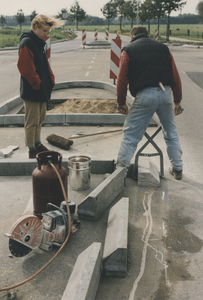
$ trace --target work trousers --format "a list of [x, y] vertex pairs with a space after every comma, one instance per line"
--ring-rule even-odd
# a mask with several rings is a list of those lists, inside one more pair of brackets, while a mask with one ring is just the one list
[[137, 147], [137, 145], [141, 140], [148, 126], [151, 119], [156, 111], [162, 126], [163, 135], [166, 143], [168, 156], [172, 166], [178, 171], [182, 170], [183, 166], [181, 157], [182, 153], [176, 126], [172, 93], [170, 86], [165, 86], [165, 91], [162, 91], [159, 87], [155, 87], [147, 88], [141, 91], [137, 94], [126, 118], [123, 129], [123, 136], [118, 154], [117, 162], [117, 166], [125, 167], [125, 175], [127, 175], [127, 171]]
[[41, 130], [42, 122], [45, 120], [46, 116], [46, 102], [37, 102], [26, 100], [23, 99], [24, 103], [25, 113], [25, 120], [24, 124], [25, 132], [25, 145], [28, 147], [34, 147], [35, 145], [35, 141], [41, 141]]

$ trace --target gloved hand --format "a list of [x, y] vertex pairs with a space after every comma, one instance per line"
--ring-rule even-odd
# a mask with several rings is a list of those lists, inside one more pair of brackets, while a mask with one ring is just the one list
[[174, 109], [175, 115], [178, 115], [182, 113], [183, 111], [183, 110], [180, 103], [176, 104], [174, 104]]
[[117, 106], [117, 109], [120, 114], [122, 114], [127, 115], [128, 113], [128, 108], [126, 104], [125, 105], [119, 106]]

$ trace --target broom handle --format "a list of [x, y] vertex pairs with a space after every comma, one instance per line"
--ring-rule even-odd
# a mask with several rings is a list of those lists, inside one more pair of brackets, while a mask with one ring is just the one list
[[71, 139], [69, 140], [74, 139], [85, 137], [97, 135], [109, 133], [118, 132], [122, 131], [122, 129], [118, 129], [116, 130], [106, 131], [97, 133], [87, 134], [76, 136], [70, 137], [67, 139]]

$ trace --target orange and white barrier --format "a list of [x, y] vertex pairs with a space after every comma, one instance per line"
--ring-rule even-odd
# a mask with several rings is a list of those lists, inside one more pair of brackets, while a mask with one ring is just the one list
[[121, 52], [121, 39], [112, 39], [111, 46], [111, 52], [110, 69], [110, 78], [113, 79], [117, 79], [119, 67], [120, 56]]
[[98, 39], [98, 29], [95, 29], [95, 41], [99, 40]]
[[48, 37], [43, 38], [46, 43], [45, 48], [44, 46], [44, 50], [46, 54], [47, 58], [50, 64], [51, 49], [51, 41], [50, 37], [46, 36]]
[[158, 41], [158, 29], [155, 29], [155, 40]]
[[85, 46], [86, 44], [86, 30], [82, 30], [82, 45]]
[[109, 30], [110, 29], [106, 28], [106, 38], [107, 42], [109, 38]]
[[72, 36], [72, 32], [71, 29], [68, 30], [69, 38], [73, 37]]
[[121, 31], [122, 30], [117, 30], [117, 39], [120, 39]]

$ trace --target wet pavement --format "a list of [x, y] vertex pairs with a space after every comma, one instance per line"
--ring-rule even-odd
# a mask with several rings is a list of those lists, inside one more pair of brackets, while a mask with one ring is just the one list
[[[203, 253], [202, 248], [203, 244], [202, 217], [203, 206], [202, 202], [203, 188], [201, 173], [191, 173], [191, 167], [186, 159], [185, 167], [182, 181], [177, 181], [168, 173], [169, 165], [164, 141], [161, 132], [156, 136], [155, 141], [163, 151], [164, 159], [165, 178], [161, 180], [161, 186], [157, 188], [149, 187], [139, 187], [134, 179], [127, 178], [125, 189], [117, 196], [112, 205], [123, 197], [130, 197], [128, 251], [128, 269], [126, 278], [102, 277], [95, 300], [125, 300], [129, 299], [166, 300], [198, 300], [202, 299]], [[0, 225], [1, 244], [0, 251], [0, 276], [1, 288], [13, 285], [29, 277], [43, 266], [57, 251], [57, 246], [50, 253], [39, 249], [31, 252], [23, 258], [11, 258], [8, 246], [8, 238], [3, 235], [16, 220], [24, 214], [32, 214], [32, 176], [28, 176], [0, 176], [0, 192], [1, 196], [0, 207], [1, 214]], [[45, 270], [32, 280], [22, 286], [12, 289], [10, 298], [6, 292], [0, 292], [0, 299], [24, 299], [41, 300], [45, 299], [60, 300], [78, 255], [94, 242], [104, 242], [109, 209], [108, 208], [97, 222], [81, 220], [81, 228], [76, 234], [72, 236], [59, 256]], [[48, 144], [46, 137], [53, 132], [62, 136], [71, 136], [81, 132], [85, 134], [121, 128], [117, 126], [47, 126], [42, 128], [42, 143], [51, 150], [59, 151], [63, 156], [64, 162], [72, 155], [83, 155], [88, 156], [93, 160], [116, 160], [122, 133], [118, 133], [88, 137], [75, 140], [70, 150], [63, 150]], [[27, 149], [24, 145], [24, 129], [20, 127], [0, 127], [0, 149], [12, 145], [20, 146], [10, 157], [6, 158], [7, 162], [17, 161], [29, 161]], [[104, 174], [91, 174], [90, 189], [85, 191], [74, 191], [68, 186], [68, 198], [78, 205], [86, 196], [104, 180]], [[152, 158], [153, 162], [159, 167], [159, 158]], [[148, 128], [147, 132], [152, 135], [156, 128]], [[145, 151], [150, 152], [155, 150], [149, 145]], [[144, 137], [138, 148], [139, 149], [145, 141]]]

